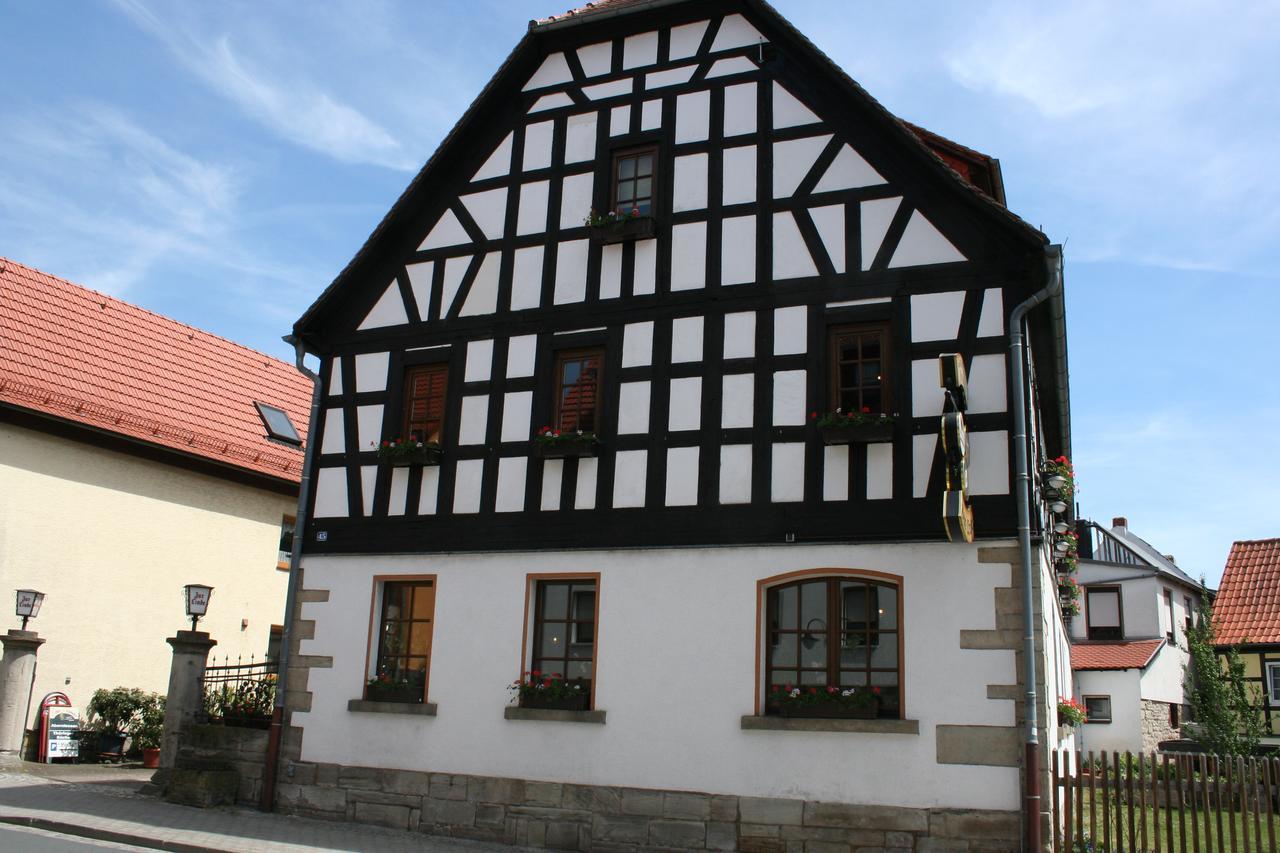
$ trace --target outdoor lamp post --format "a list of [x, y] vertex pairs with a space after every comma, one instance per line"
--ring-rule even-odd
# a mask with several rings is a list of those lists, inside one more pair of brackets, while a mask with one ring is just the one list
[[191, 629], [194, 633], [197, 629], [198, 619], [206, 614], [213, 588], [207, 585], [195, 584], [184, 585], [186, 614], [191, 618]]
[[22, 631], [27, 629], [28, 620], [38, 615], [45, 593], [27, 589], [19, 589], [16, 595], [16, 615], [22, 617]]

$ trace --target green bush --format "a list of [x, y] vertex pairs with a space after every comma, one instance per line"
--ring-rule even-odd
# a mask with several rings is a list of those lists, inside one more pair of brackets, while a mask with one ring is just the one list
[[97, 689], [88, 704], [88, 720], [90, 727], [99, 732], [109, 732], [115, 734], [125, 734], [133, 728], [136, 718], [148, 701], [148, 694], [137, 688], [118, 687], [110, 689]]
[[137, 714], [133, 727], [130, 732], [135, 746], [141, 749], [159, 748], [161, 743], [165, 712], [165, 696], [157, 693], [147, 694], [144, 703]]

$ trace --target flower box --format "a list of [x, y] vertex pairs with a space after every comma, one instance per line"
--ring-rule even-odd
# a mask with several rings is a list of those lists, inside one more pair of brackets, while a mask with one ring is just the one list
[[613, 244], [654, 238], [656, 231], [656, 224], [654, 218], [647, 216], [621, 218], [601, 224], [588, 224], [589, 235], [593, 241], [604, 244]]
[[818, 429], [824, 445], [847, 445], [852, 444], [889, 442], [893, 440], [893, 423], [866, 423], [847, 426], [822, 426]]
[[392, 683], [388, 684], [369, 684], [366, 689], [366, 697], [367, 701], [414, 703], [421, 704], [424, 700], [424, 691], [422, 685]]
[[527, 694], [519, 697], [519, 707], [531, 709], [582, 711], [588, 710], [589, 696], [585, 694], [580, 695], [549, 698]]
[[779, 704], [775, 709], [778, 716], [789, 718], [848, 719], [874, 719], [878, 716], [879, 710], [878, 703], [856, 707], [842, 706], [831, 703], [812, 703], [810, 704]]
[[534, 458], [549, 459], [580, 458], [597, 456], [600, 442], [594, 438], [583, 440], [534, 441]]
[[393, 467], [406, 467], [414, 465], [435, 466], [440, 465], [441, 453], [439, 447], [429, 447], [425, 446], [414, 452], [389, 458], [389, 464]]
[[379, 460], [387, 462], [393, 467], [407, 467], [413, 465], [440, 465], [441, 449], [437, 442], [424, 442], [411, 439], [396, 438], [383, 441], [376, 449]]

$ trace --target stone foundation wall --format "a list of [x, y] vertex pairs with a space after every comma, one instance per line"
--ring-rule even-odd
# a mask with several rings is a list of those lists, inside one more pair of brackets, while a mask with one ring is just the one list
[[216, 764], [223, 765], [239, 774], [239, 785], [236, 797], [238, 803], [257, 806], [260, 801], [268, 738], [268, 732], [263, 730], [212, 725], [191, 725], [181, 730], [175, 768], [205, 767]]
[[1009, 851], [1018, 849], [1019, 817], [1016, 812], [885, 807], [784, 799], [723, 796], [704, 793], [582, 785], [296, 762], [286, 766], [277, 789], [278, 810], [309, 817], [359, 822], [438, 835], [548, 849], [594, 851], [740, 850], [749, 853], [903, 853], [914, 851]]
[[1143, 699], [1141, 703], [1141, 719], [1142, 751], [1151, 752], [1158, 750], [1160, 741], [1175, 740], [1181, 737], [1180, 731], [1169, 726], [1169, 703]]

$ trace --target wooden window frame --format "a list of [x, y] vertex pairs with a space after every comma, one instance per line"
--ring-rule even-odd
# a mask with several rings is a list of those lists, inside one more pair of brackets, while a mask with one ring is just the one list
[[[376, 673], [381, 645], [381, 629], [384, 604], [384, 592], [388, 584], [401, 583], [415, 585], [430, 585], [438, 596], [438, 582], [436, 574], [416, 574], [414, 575], [375, 575], [372, 580], [372, 584], [364, 676], [359, 695], [363, 697], [367, 696], [367, 683]], [[431, 669], [434, 656], [434, 623], [435, 601], [433, 600], [428, 630], [429, 638], [427, 660], [424, 676], [422, 704], [428, 703]]]
[[1275, 686], [1275, 682], [1271, 675], [1272, 669], [1280, 669], [1280, 661], [1275, 662], [1263, 662], [1263, 671], [1265, 683], [1265, 691], [1271, 707], [1280, 706], [1280, 691], [1276, 690]]
[[1176, 643], [1176, 622], [1174, 616], [1174, 610], [1173, 593], [1170, 588], [1163, 588], [1163, 594], [1164, 602], [1167, 613], [1169, 626], [1165, 636], [1167, 640], [1171, 645]]
[[1184, 635], [1189, 638], [1191, 630], [1194, 626], [1194, 613], [1192, 600], [1190, 596], [1183, 595], [1184, 611]]
[[[1115, 585], [1100, 585], [1098, 586], [1085, 586], [1084, 591], [1085, 607], [1086, 639], [1096, 641], [1124, 642], [1124, 627], [1123, 600], [1122, 587]], [[1091, 616], [1089, 601], [1089, 596], [1094, 593], [1112, 593], [1116, 594], [1117, 606], [1117, 613], [1119, 625], [1115, 627], [1116, 636], [1110, 636], [1109, 632], [1114, 630], [1108, 626], [1099, 626], [1098, 631], [1108, 632], [1106, 635], [1096, 635]]]
[[600, 573], [591, 573], [527, 573], [525, 584], [524, 619], [520, 657], [518, 669], [519, 678], [523, 678], [524, 673], [533, 669], [532, 662], [540, 640], [538, 633], [540, 596], [539, 585], [545, 583], [595, 583], [595, 603], [592, 626], [592, 672], [588, 692], [588, 710], [595, 710], [595, 688], [598, 680], [600, 643], [601, 579]]
[[[867, 570], [852, 570], [833, 568], [822, 568], [790, 572], [757, 581], [755, 715], [760, 716], [765, 712], [764, 699], [769, 686], [768, 676], [772, 669], [769, 665], [769, 650], [768, 599], [771, 592], [786, 586], [815, 581], [860, 581], [867, 584], [893, 587], [897, 593], [897, 699], [897, 719], [908, 719], [905, 688], [906, 681], [904, 600], [906, 595], [903, 576]], [[838, 653], [839, 645], [828, 643], [828, 675], [830, 675], [830, 656]], [[828, 617], [832, 609], [832, 597], [828, 594]]]
[[[283, 537], [285, 525], [293, 525], [294, 529], [293, 533], [294, 541], [292, 547], [297, 547], [296, 517], [289, 515], [282, 516], [281, 527], [281, 537]], [[291, 567], [291, 560], [280, 560], [278, 556], [276, 569], [280, 571], [288, 572]], [[292, 549], [289, 553], [292, 555]]]
[[[880, 411], [872, 414], [883, 413], [887, 415], [893, 415], [892, 371], [891, 348], [892, 343], [890, 322], [873, 322], [844, 323], [827, 327], [827, 352], [828, 360], [827, 379], [828, 407], [831, 412], [842, 407], [840, 373], [839, 342], [845, 336], [878, 332], [880, 336], [881, 361], [880, 382], [881, 400]], [[857, 408], [861, 411], [861, 403]]]
[[[407, 439], [411, 438], [413, 377], [418, 374], [439, 375], [443, 386], [440, 396], [441, 403], [439, 415], [439, 436], [436, 442], [443, 445], [444, 436], [447, 423], [446, 418], [448, 407], [449, 377], [449, 364], [437, 362], [405, 366], [401, 399], [402, 408], [401, 419], [401, 438]], [[429, 424], [431, 421], [428, 396], [428, 409], [425, 423]], [[429, 440], [429, 436], [424, 434], [424, 442]]]
[[1169, 725], [1171, 729], [1177, 730], [1181, 728], [1180, 707], [1179, 703], [1169, 703]]
[[[610, 163], [609, 211], [617, 212], [619, 204], [618, 193], [620, 179], [620, 166], [623, 160], [643, 155], [647, 153], [653, 156], [653, 169], [651, 175], [651, 190], [649, 211], [639, 215], [651, 217], [656, 216], [660, 199], [658, 190], [661, 164], [660, 147], [657, 143], [648, 143], [619, 149], [613, 152]], [[634, 198], [631, 205], [634, 209]]]
[[[1107, 694], [1091, 694], [1081, 696], [1086, 709], [1086, 724], [1111, 724], [1113, 720], [1112, 705], [1112, 697]], [[1097, 700], [1106, 700], [1108, 708], [1108, 715], [1104, 718], [1096, 718], [1093, 714], [1088, 711], [1088, 704], [1090, 699]]]
[[552, 430], [561, 430], [562, 411], [564, 367], [567, 362], [595, 356], [598, 360], [596, 383], [593, 407], [593, 429], [583, 431], [599, 435], [603, 408], [602, 404], [605, 375], [604, 367], [606, 354], [604, 347], [576, 347], [556, 351], [554, 363], [554, 396], [552, 408], [551, 424]]

